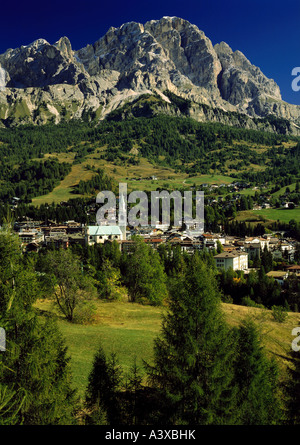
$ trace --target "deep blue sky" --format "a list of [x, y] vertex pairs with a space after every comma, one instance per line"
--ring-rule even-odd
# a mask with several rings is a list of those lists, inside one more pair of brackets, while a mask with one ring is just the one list
[[159, 19], [164, 15], [181, 17], [198, 26], [211, 40], [213, 44], [224, 41], [230, 45], [233, 50], [240, 49], [253, 64], [260, 67], [264, 74], [277, 82], [281, 90], [283, 99], [288, 102], [300, 105], [300, 93], [293, 92], [291, 85], [292, 78], [291, 74], [292, 68], [300, 66], [300, 0], [171, 0], [134, 0], [130, 1], [110, 0], [87, 0], [77, 1], [51, 0], [47, 3], [35, 0], [22, 1], [2, 0], [0, 10], [0, 54], [8, 48], [13, 48], [30, 43], [37, 38], [44, 38], [52, 44], [64, 35], [69, 38], [74, 49], [78, 49], [97, 40], [112, 26], [117, 27], [128, 21], [135, 21], [143, 23], [151, 19]]

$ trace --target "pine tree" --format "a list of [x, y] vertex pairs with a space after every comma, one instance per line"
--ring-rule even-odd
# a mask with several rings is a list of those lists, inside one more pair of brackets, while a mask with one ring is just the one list
[[117, 361], [116, 355], [113, 352], [107, 360], [102, 344], [95, 355], [93, 365], [89, 377], [88, 385], [86, 393], [86, 401], [87, 405], [92, 411], [92, 422], [98, 423], [100, 417], [102, 423], [108, 422], [108, 424], [116, 424], [120, 423], [121, 417], [121, 410], [120, 401], [118, 397], [118, 392], [121, 380], [121, 369]]
[[278, 395], [278, 370], [275, 362], [268, 359], [266, 356], [259, 337], [259, 331], [253, 322], [247, 320], [237, 329], [237, 352], [235, 364], [235, 381], [238, 386], [237, 411], [236, 423], [246, 425], [258, 425], [275, 424], [279, 422], [281, 413]]
[[10, 319], [6, 326], [8, 340], [6, 353], [2, 355], [0, 366], [1, 382], [7, 385], [10, 390], [15, 391], [17, 395], [15, 402], [23, 404], [18, 413], [18, 423], [33, 425], [45, 425], [68, 424], [74, 423], [74, 414], [76, 407], [76, 396], [72, 386], [70, 367], [64, 340], [59, 333], [55, 324], [50, 319], [42, 323], [33, 312], [26, 314], [17, 319]]
[[140, 369], [137, 365], [137, 361], [136, 356], [130, 369], [125, 385], [123, 408], [124, 416], [126, 424], [135, 425], [144, 420], [144, 416], [145, 398], [143, 394], [142, 377], [140, 373]]
[[[0, 299], [2, 303], [0, 310], [0, 325], [6, 330], [6, 351], [0, 355], [0, 378], [3, 394], [9, 397], [0, 413], [1, 422], [7, 418], [7, 413], [13, 412], [13, 422], [19, 424], [34, 424], [45, 425], [73, 423], [76, 406], [76, 397], [72, 387], [71, 376], [65, 343], [52, 319], [44, 320], [38, 317], [32, 305], [36, 298], [39, 290], [36, 275], [30, 266], [30, 262], [25, 262], [17, 248], [18, 242], [14, 235], [7, 231], [1, 230], [0, 235], [0, 251], [3, 258], [7, 256], [9, 260], [1, 264], [0, 276], [2, 284], [0, 292]], [[2, 281], [5, 276], [7, 281]]]
[[165, 422], [197, 424], [225, 424], [231, 422], [235, 398], [232, 363], [234, 354], [233, 339], [224, 321], [221, 311], [221, 300], [214, 273], [195, 255], [184, 278], [179, 279], [171, 295], [170, 310], [164, 320], [161, 336], [156, 339], [154, 349], [154, 366], [146, 364], [149, 380], [153, 386], [159, 388], [166, 410], [161, 413]]
[[16, 391], [11, 390], [7, 385], [0, 384], [0, 425], [16, 425], [18, 421], [18, 414], [23, 404], [25, 398], [24, 393], [22, 398], [17, 395]]
[[272, 270], [273, 266], [273, 260], [271, 252], [270, 253], [267, 247], [268, 246], [265, 246], [262, 253], [261, 258], [261, 266], [263, 266], [266, 273], [267, 273]]

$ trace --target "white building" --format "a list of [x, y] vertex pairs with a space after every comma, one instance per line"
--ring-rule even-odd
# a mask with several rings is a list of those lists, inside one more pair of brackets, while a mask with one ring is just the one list
[[19, 239], [22, 245], [25, 246], [33, 242], [39, 244], [43, 242], [44, 240], [44, 234], [42, 231], [35, 229], [28, 230], [26, 229], [21, 229], [21, 231], [17, 234], [19, 235]]
[[248, 254], [244, 252], [240, 252], [234, 251], [232, 252], [223, 252], [219, 254], [214, 256], [217, 268], [220, 270], [223, 269], [226, 271], [230, 268], [234, 270], [247, 270], [248, 268]]
[[253, 244], [259, 244], [262, 251], [263, 251], [266, 246], [268, 250], [269, 248], [269, 239], [261, 237], [245, 237], [245, 248], [246, 246], [250, 246]]
[[85, 233], [85, 241], [86, 245], [91, 245], [100, 243], [104, 243], [106, 241], [120, 241], [123, 239], [122, 234], [120, 227], [116, 225], [117, 226], [87, 226]]

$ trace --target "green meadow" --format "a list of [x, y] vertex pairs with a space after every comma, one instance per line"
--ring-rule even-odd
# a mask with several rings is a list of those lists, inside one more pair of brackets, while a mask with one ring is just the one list
[[[153, 356], [153, 348], [154, 340], [161, 332], [162, 317], [167, 309], [126, 302], [107, 302], [99, 301], [95, 303], [97, 308], [95, 321], [91, 324], [83, 324], [69, 323], [54, 311], [50, 301], [39, 300], [36, 305], [40, 312], [41, 316], [50, 315], [56, 318], [58, 326], [65, 339], [71, 359], [74, 386], [78, 391], [79, 397], [84, 397], [85, 390], [88, 382], [88, 376], [91, 370], [94, 356], [101, 342], [106, 354], [116, 353], [124, 372], [125, 377], [133, 363], [135, 357], [143, 375], [143, 360], [151, 363]], [[275, 322], [270, 310], [227, 304], [223, 303], [222, 306], [226, 320], [232, 326], [238, 326], [244, 318], [250, 317], [260, 328], [262, 340], [268, 354], [276, 358], [283, 376], [288, 363], [287, 356], [293, 338], [291, 334], [292, 329], [299, 324], [299, 314], [289, 313], [288, 317], [284, 323]]]
[[294, 209], [283, 208], [275, 209], [271, 209], [253, 210], [252, 212], [254, 215], [261, 216], [265, 219], [272, 221], [276, 221], [278, 220], [287, 223], [289, 223], [289, 221], [294, 220], [299, 222], [300, 220], [300, 209], [299, 207]]
[[[151, 191], [161, 188], [171, 190], [176, 190], [191, 187], [195, 184], [197, 186], [205, 183], [210, 184], [229, 184], [236, 179], [231, 177], [217, 174], [197, 175], [191, 177], [185, 173], [176, 172], [172, 168], [154, 165], [144, 158], [140, 158], [140, 165], [117, 165], [99, 158], [92, 153], [83, 163], [73, 165], [70, 173], [55, 187], [53, 191], [45, 195], [33, 198], [32, 203], [38, 206], [42, 204], [50, 204], [53, 202], [57, 203], [81, 196], [73, 193], [74, 188], [81, 180], [85, 181], [90, 179], [95, 173], [86, 166], [90, 166], [96, 169], [100, 168], [104, 169], [105, 173], [114, 179], [116, 183], [127, 183], [128, 191], [136, 190]], [[57, 154], [47, 155], [47, 158], [55, 157], [61, 162], [73, 162], [74, 157], [74, 153], [61, 153]], [[150, 179], [155, 176], [158, 179]]]

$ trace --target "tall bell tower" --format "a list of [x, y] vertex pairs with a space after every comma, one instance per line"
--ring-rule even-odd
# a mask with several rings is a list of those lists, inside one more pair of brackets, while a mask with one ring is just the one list
[[125, 189], [120, 183], [119, 203], [118, 224], [120, 228], [122, 235], [122, 240], [125, 241], [126, 239], [127, 216], [127, 184], [124, 185], [126, 185]]

